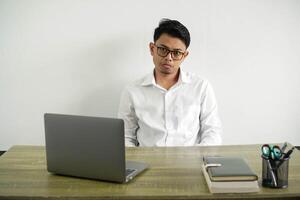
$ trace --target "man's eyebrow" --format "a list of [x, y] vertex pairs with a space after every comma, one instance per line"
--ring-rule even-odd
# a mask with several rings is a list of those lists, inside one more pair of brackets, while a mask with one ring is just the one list
[[183, 52], [185, 51], [179, 48], [177, 49], [172, 49], [167, 46], [163, 44], [160, 44], [160, 46], [161, 46], [168, 49], [169, 50], [174, 51], [178, 51]]

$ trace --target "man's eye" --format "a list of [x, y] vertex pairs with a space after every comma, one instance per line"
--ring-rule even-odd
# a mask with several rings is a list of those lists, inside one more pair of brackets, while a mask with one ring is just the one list
[[161, 48], [161, 51], [165, 53], [169, 51], [165, 48]]
[[178, 51], [174, 51], [174, 56], [181, 56], [182, 52]]

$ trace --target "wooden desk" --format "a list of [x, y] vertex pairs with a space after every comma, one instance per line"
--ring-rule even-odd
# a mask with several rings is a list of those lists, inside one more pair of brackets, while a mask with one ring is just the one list
[[206, 183], [201, 171], [200, 166], [202, 162], [201, 157], [204, 155], [221, 155], [242, 156], [247, 159], [248, 163], [259, 176], [261, 183], [261, 168], [260, 145], [243, 145], [239, 146], [197, 147], [146, 148], [128, 148], [126, 151], [127, 158], [133, 160], [141, 160], [147, 162], [152, 166], [149, 169], [129, 183], [125, 184], [120, 184], [68, 177], [52, 175], [46, 171], [45, 150], [44, 146], [15, 146], [0, 157], [0, 199], [40, 199], [44, 198], [51, 199], [148, 199], [216, 199], [247, 199], [249, 198], [262, 199], [272, 198], [277, 199], [300, 199], [300, 155], [299, 151], [294, 152], [290, 161], [289, 174], [289, 187], [286, 189], [275, 189], [261, 188], [260, 193], [242, 194], [213, 194], [209, 193]]

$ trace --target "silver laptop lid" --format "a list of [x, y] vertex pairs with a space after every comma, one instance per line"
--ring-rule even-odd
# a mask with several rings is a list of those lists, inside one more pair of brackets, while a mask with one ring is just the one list
[[116, 119], [96, 117], [78, 116], [70, 115], [52, 114], [46, 113], [44, 116], [45, 130], [46, 148], [47, 168], [49, 172], [66, 175], [96, 179], [119, 182], [126, 182], [125, 171], [125, 155], [124, 132], [124, 123], [122, 119]]

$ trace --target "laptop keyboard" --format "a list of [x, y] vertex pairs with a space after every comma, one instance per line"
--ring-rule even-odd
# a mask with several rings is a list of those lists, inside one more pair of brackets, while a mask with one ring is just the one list
[[133, 169], [128, 169], [130, 168], [126, 169], [126, 176], [127, 176], [137, 170]]

